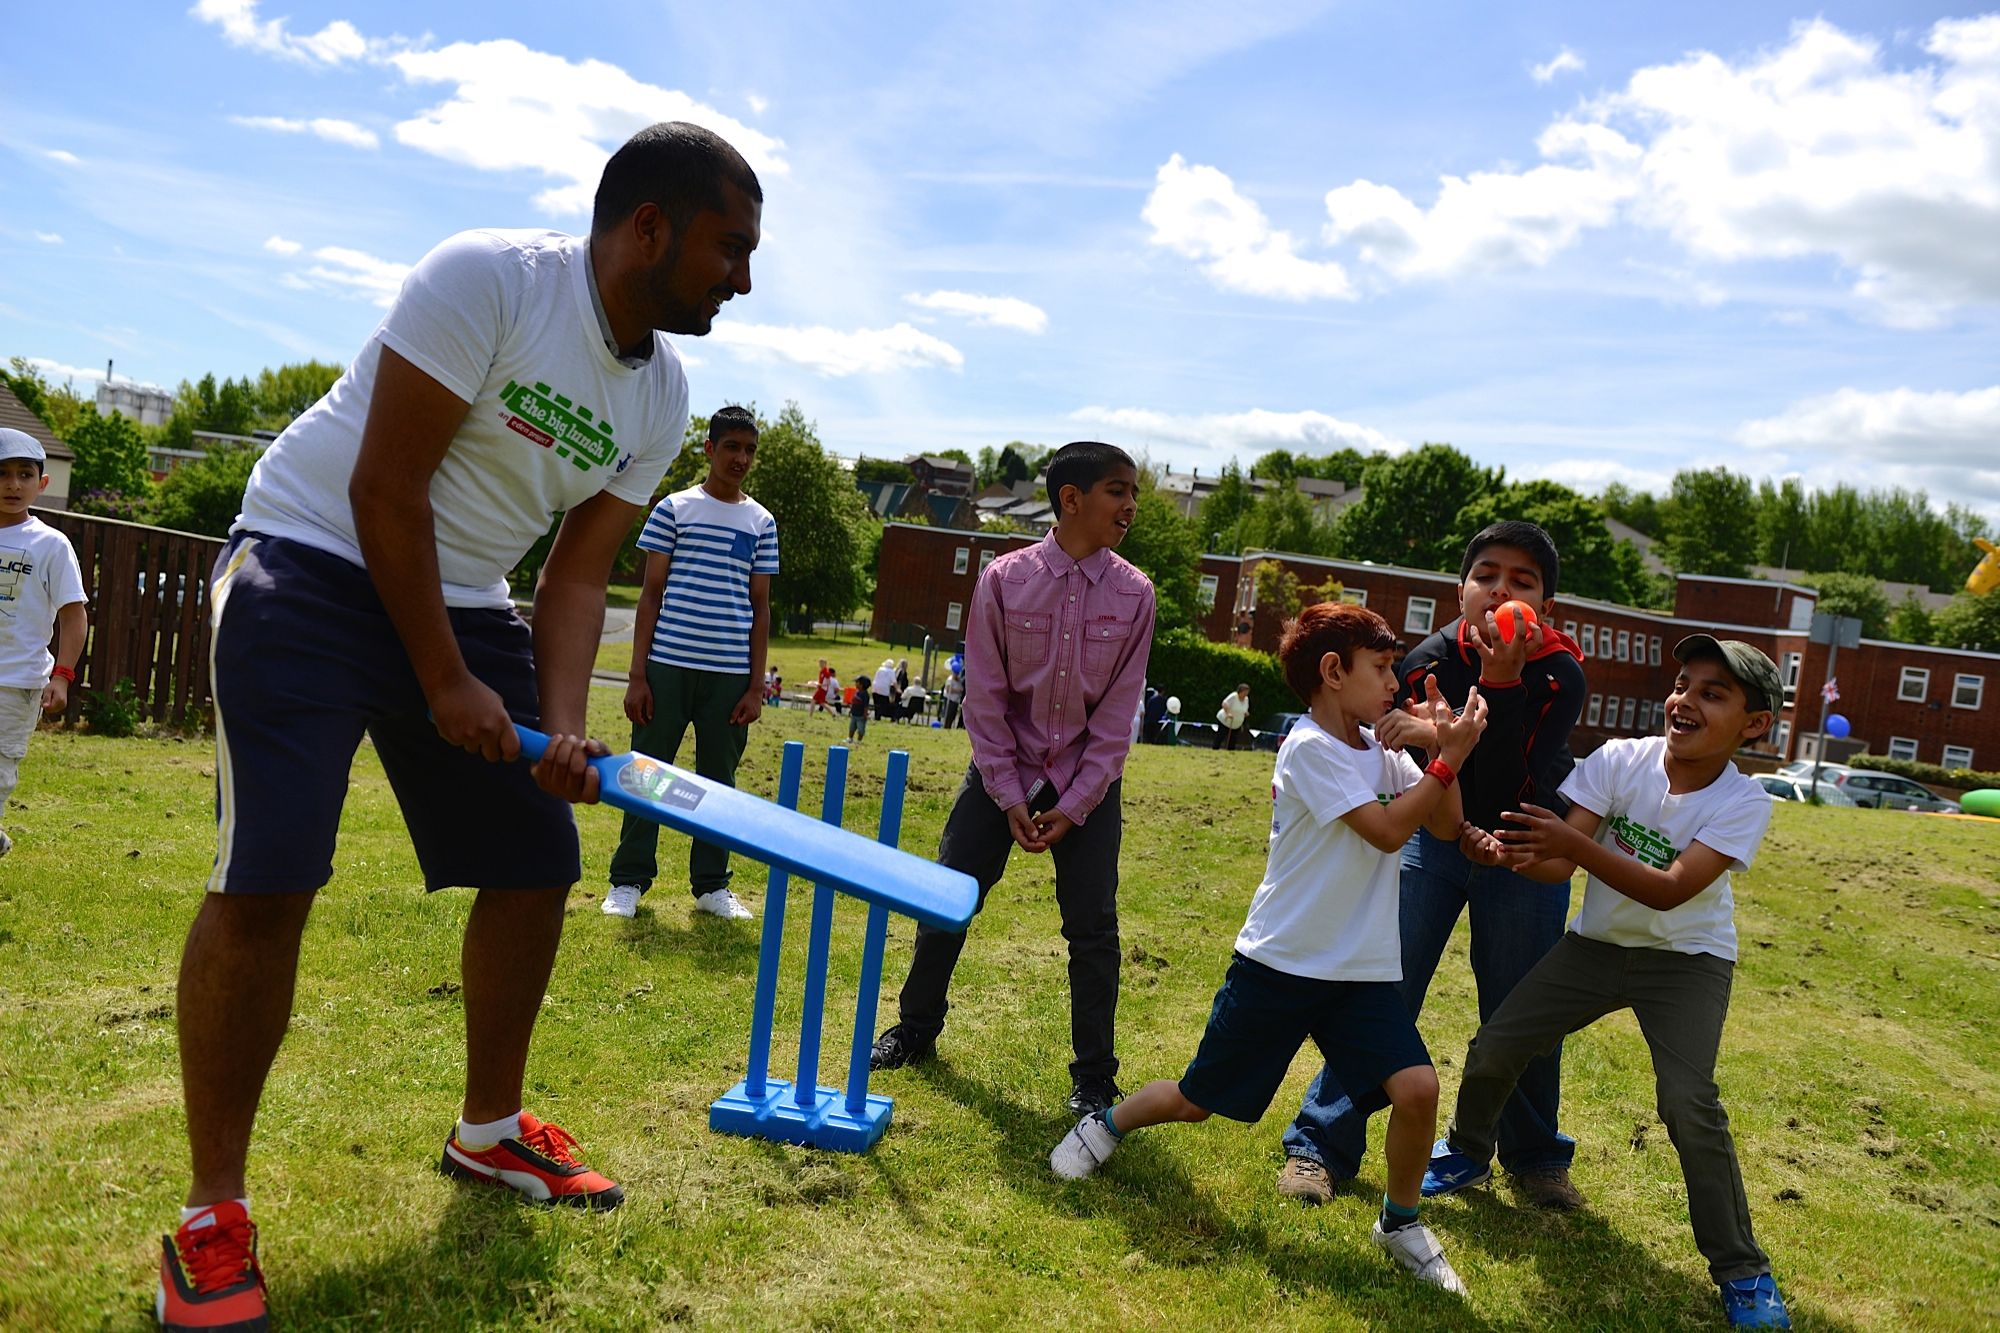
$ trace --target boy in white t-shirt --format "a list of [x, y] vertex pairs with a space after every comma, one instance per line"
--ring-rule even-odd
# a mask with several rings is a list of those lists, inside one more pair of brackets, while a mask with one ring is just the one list
[[[17, 783], [19, 767], [41, 714], [64, 711], [87, 629], [84, 594], [77, 560], [67, 536], [31, 515], [30, 508], [48, 486], [44, 446], [24, 431], [0, 427], [0, 817]], [[12, 850], [11, 837], [0, 827], [0, 857]], [[58, 643], [55, 655], [48, 650], [52, 635]]]
[[[703, 448], [711, 466], [703, 482], [658, 500], [636, 543], [647, 554], [624, 707], [632, 726], [631, 749], [673, 763], [691, 725], [694, 732], [697, 773], [731, 787], [752, 725], [782, 686], [776, 670], [767, 670], [770, 582], [779, 570], [778, 526], [772, 514], [742, 489], [759, 447], [757, 418], [746, 408], [728, 405], [712, 416]], [[610, 887], [601, 909], [607, 915], [631, 917], [656, 875], [659, 824], [627, 813], [609, 870]], [[729, 853], [717, 845], [694, 839], [689, 852], [690, 887], [696, 911], [735, 921], [753, 915], [732, 893]]]
[[1785, 1305], [1752, 1233], [1746, 1194], [1714, 1072], [1737, 954], [1730, 872], [1748, 868], [1768, 825], [1772, 805], [1760, 786], [1730, 760], [1737, 748], [1767, 733], [1784, 693], [1773, 661], [1749, 644], [1701, 635], [1685, 637], [1673, 651], [1682, 666], [1668, 700], [1665, 736], [1611, 740], [1580, 763], [1559, 789], [1571, 804], [1566, 820], [1532, 803], [1503, 816], [1514, 824], [1483, 844], [1485, 857], [1548, 883], [1567, 879], [1580, 866], [1588, 875], [1583, 904], [1568, 933], [1512, 991], [1471, 1042], [1449, 1133], [1436, 1146], [1422, 1189], [1426, 1197], [1452, 1193], [1490, 1179], [1497, 1117], [1528, 1061], [1605, 1014], [1630, 1007], [1653, 1054], [1660, 1114], [1681, 1159], [1692, 1227], [1733, 1327], [1790, 1327]]
[[1390, 711], [1398, 683], [1392, 664], [1395, 635], [1379, 615], [1349, 604], [1323, 603], [1306, 608], [1288, 628], [1279, 650], [1287, 681], [1309, 708], [1280, 746], [1273, 777], [1274, 808], [1267, 863], [1198, 1051], [1182, 1079], [1152, 1081], [1121, 1103], [1084, 1118], [1050, 1154], [1054, 1173], [1073, 1180], [1092, 1175], [1133, 1129], [1170, 1121], [1202, 1122], [1215, 1112], [1250, 1123], [1263, 1116], [1303, 1041], [1312, 1039], [1351, 1096], [1360, 1089], [1393, 1108], [1386, 1140], [1388, 1187], [1372, 1238], [1420, 1279], [1462, 1294], [1465, 1289], [1431, 1232], [1416, 1220], [1426, 1147], [1434, 1130], [1438, 1085], [1432, 1062], [1395, 984], [1401, 978], [1397, 853], [1419, 825], [1455, 839], [1463, 828], [1455, 775], [1485, 726], [1486, 706], [1475, 686], [1456, 719], [1433, 685], [1419, 712], [1437, 758], [1423, 771], [1399, 749], [1385, 749], [1370, 729]]

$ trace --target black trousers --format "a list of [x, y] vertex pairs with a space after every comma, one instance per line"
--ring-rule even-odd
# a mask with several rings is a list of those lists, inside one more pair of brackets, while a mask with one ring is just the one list
[[[1121, 780], [1114, 781], [1092, 814], [1051, 849], [1062, 934], [1068, 945], [1074, 1078], [1115, 1076], [1118, 1064], [1114, 1051], [1115, 1012], [1118, 998], [1120, 951], [1116, 906], [1119, 849], [1122, 835]], [[987, 795], [976, 768], [969, 768], [940, 839], [938, 862], [972, 876], [979, 886], [979, 906], [1004, 872], [1010, 853], [1016, 849], [1005, 814]], [[934, 1036], [943, 1029], [949, 1006], [946, 992], [967, 935], [918, 924], [912, 963], [899, 997], [900, 1021], [919, 1035]], [[1054, 806], [1060, 795], [1046, 784], [1029, 807], [1036, 814]]]

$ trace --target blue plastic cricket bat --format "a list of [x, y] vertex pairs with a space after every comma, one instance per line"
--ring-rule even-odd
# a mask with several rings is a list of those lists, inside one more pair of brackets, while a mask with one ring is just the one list
[[[638, 752], [590, 758], [599, 775], [601, 802], [782, 869], [790, 873], [945, 930], [964, 931], [977, 907], [977, 885], [970, 876], [736, 789], [722, 785]], [[543, 733], [516, 724], [524, 759], [540, 760], [549, 741]]]

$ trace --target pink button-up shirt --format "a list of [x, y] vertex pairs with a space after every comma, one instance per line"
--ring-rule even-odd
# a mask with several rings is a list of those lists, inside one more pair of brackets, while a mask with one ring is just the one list
[[1153, 586], [1141, 572], [1106, 547], [1079, 562], [1070, 558], [1052, 534], [1036, 545], [999, 556], [979, 579], [972, 603], [966, 638], [964, 719], [985, 791], [1003, 811], [1023, 802], [1037, 783], [1046, 780], [1061, 794], [1055, 808], [1081, 826], [1123, 771], [1143, 684], [1156, 611]]

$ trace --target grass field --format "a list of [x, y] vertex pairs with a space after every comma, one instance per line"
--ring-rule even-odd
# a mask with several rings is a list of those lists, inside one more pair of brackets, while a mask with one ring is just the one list
[[[365, 747], [356, 767], [336, 876], [309, 925], [294, 1024], [266, 1091], [250, 1172], [279, 1328], [1016, 1327], [1507, 1329], [1720, 1327], [1710, 1284], [1689, 1236], [1679, 1165], [1653, 1112], [1648, 1058], [1629, 1017], [1602, 1021], [1567, 1046], [1565, 1115], [1590, 1209], [1567, 1218], [1519, 1210], [1504, 1184], [1432, 1205], [1426, 1214], [1472, 1291], [1468, 1302], [1413, 1285], [1366, 1241], [1381, 1182], [1378, 1135], [1359, 1189], [1311, 1212], [1275, 1196], [1279, 1132], [1312, 1070], [1304, 1055], [1265, 1121], [1145, 1131], [1096, 1180], [1068, 1185], [1049, 1176], [1045, 1154], [1066, 1129], [1067, 992], [1047, 862], [1021, 858], [973, 929], [939, 1062], [875, 1080], [897, 1103], [889, 1136], [867, 1156], [832, 1155], [709, 1134], [705, 1107], [742, 1074], [757, 931], [701, 918], [670, 880], [631, 922], [595, 910], [617, 825], [608, 810], [582, 812], [586, 867], [530, 1063], [531, 1108], [573, 1130], [629, 1199], [604, 1217], [542, 1211], [449, 1184], [431, 1171], [461, 1094], [457, 949], [469, 895], [424, 896], [385, 780]], [[1738, 899], [1744, 949], [1719, 1078], [1735, 1125], [1758, 1231], [1803, 1329], [1982, 1328], [2000, 1322], [2000, 888], [2000, 825], [1786, 805]], [[171, 1226], [186, 1174], [172, 1012], [176, 959], [212, 850], [208, 745], [40, 734], [6, 822], [19, 846], [0, 867], [0, 1172], [0, 1327], [136, 1329], [148, 1325], [158, 1234]], [[1192, 1051], [1262, 862], [1269, 756], [1146, 748], [1129, 766], [1122, 910], [1126, 964], [1119, 1030], [1126, 1085], [1180, 1072]], [[905, 845], [930, 850], [967, 756], [963, 734], [875, 726], [858, 752], [849, 823], [871, 828], [886, 748], [906, 743], [914, 755]], [[1449, 1096], [1475, 1013], [1461, 931], [1423, 1018]], [[836, 724], [786, 710], [755, 730], [742, 783], [768, 795], [787, 730], [822, 748]], [[826, 1075], [845, 1054], [861, 913], [848, 903], [838, 918]], [[792, 1060], [805, 895], [797, 893], [774, 1069]], [[885, 1015], [907, 960], [909, 923], [892, 929]], [[599, 734], [620, 735], [614, 691], [592, 699]], [[746, 898], [761, 905], [762, 875], [739, 861]]]
[[[767, 651], [767, 664], [779, 670], [788, 694], [797, 688], [809, 693], [819, 659], [825, 657], [843, 682], [851, 683], [856, 675], [873, 672], [885, 657], [911, 660], [913, 678], [921, 664], [921, 652], [903, 648], [894, 648], [880, 641], [857, 637], [773, 635]], [[595, 662], [596, 670], [624, 677], [630, 668], [631, 646], [630, 641], [601, 644]], [[942, 684], [941, 665], [938, 684]]]

